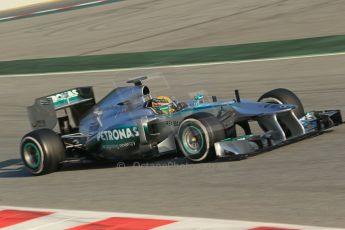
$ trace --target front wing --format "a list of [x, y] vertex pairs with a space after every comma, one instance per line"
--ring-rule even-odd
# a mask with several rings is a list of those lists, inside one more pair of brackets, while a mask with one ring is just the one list
[[[285, 137], [285, 133], [279, 133], [284, 131], [280, 124], [279, 120], [274, 114], [270, 119], [272, 124], [279, 127], [273, 130], [268, 130], [260, 135], [247, 135], [235, 138], [229, 138], [215, 143], [216, 156], [221, 157], [235, 157], [237, 156], [244, 157], [261, 153], [267, 151], [310, 137], [320, 134], [326, 130], [343, 123], [343, 122], [340, 110], [329, 110], [325, 111], [315, 111], [307, 113], [305, 116], [298, 120], [299, 124], [303, 127], [303, 132], [289, 137]], [[275, 138], [279, 135], [279, 139]]]

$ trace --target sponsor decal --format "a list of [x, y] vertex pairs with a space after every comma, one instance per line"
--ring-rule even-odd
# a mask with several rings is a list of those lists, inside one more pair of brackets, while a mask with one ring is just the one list
[[166, 121], [166, 124], [169, 126], [174, 126], [178, 127], [179, 126], [181, 122], [179, 121]]
[[139, 132], [137, 127], [135, 126], [133, 127], [123, 128], [119, 129], [115, 129], [106, 131], [102, 131], [97, 134], [97, 141], [116, 141], [132, 139], [139, 136]]
[[73, 89], [73, 90], [62, 92], [48, 97], [52, 99], [54, 105], [56, 106], [60, 106], [67, 103], [68, 104], [72, 102], [76, 101], [79, 99], [79, 95], [80, 95], [77, 89]]
[[136, 146], [138, 141], [139, 141], [139, 134], [140, 136], [137, 126], [132, 126], [134, 127], [120, 128], [106, 131], [102, 131], [97, 134], [97, 141], [102, 143], [101, 144], [101, 149], [109, 151], [113, 151], [122, 149], [131, 148]]
[[122, 149], [131, 148], [136, 146], [136, 142], [132, 141], [129, 142], [128, 142], [117, 144], [108, 144], [102, 145], [101, 149], [103, 150], [110, 151], [114, 151]]

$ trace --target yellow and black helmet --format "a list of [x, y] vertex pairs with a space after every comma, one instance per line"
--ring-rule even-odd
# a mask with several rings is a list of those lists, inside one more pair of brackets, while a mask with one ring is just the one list
[[168, 114], [173, 113], [176, 111], [176, 107], [174, 102], [170, 97], [164, 96], [159, 96], [152, 99], [152, 107], [157, 113], [162, 114]]

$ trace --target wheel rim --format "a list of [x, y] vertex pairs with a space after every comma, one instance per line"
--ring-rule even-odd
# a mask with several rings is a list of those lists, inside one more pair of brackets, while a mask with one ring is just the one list
[[29, 168], [35, 169], [39, 168], [39, 167], [41, 163], [41, 153], [37, 145], [33, 143], [29, 142], [27, 144], [26, 142], [23, 148], [23, 154], [25, 162]]
[[203, 131], [199, 128], [195, 126], [187, 126], [183, 131], [182, 136], [182, 140], [183, 146], [186, 152], [189, 156], [192, 156], [199, 155], [204, 146], [204, 140]]

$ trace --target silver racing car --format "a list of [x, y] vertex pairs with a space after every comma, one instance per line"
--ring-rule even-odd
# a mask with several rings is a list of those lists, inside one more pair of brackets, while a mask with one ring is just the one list
[[129, 81], [130, 86], [116, 88], [96, 104], [92, 87], [82, 87], [69, 90], [36, 99], [33, 106], [28, 107], [29, 118], [33, 130], [23, 137], [20, 145], [21, 157], [27, 169], [34, 175], [41, 175], [56, 171], [63, 163], [77, 159], [112, 160], [116, 161], [146, 159], [155, 157], [174, 152], [182, 152], [184, 156], [192, 162], [205, 162], [224, 157], [244, 157], [255, 154], [320, 133], [325, 130], [343, 123], [340, 110], [313, 111], [305, 113], [301, 102], [293, 92], [283, 88], [275, 89], [264, 94], [256, 101], [251, 101], [240, 98], [239, 92], [235, 90], [235, 99], [231, 100], [221, 101], [214, 96], [208, 99], [201, 95], [196, 95], [191, 101], [179, 102], [166, 96], [153, 97], [148, 87], [142, 84], [146, 77], [140, 77]]

